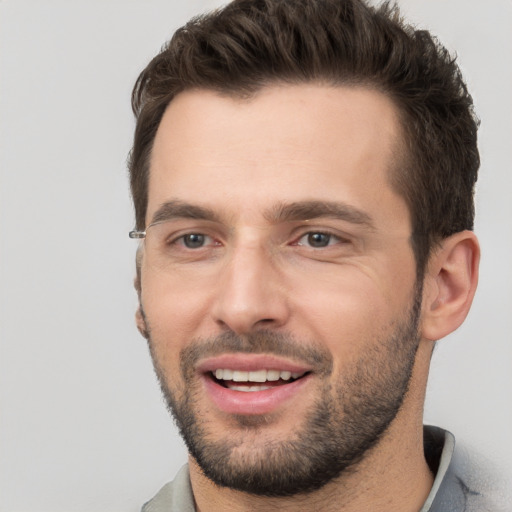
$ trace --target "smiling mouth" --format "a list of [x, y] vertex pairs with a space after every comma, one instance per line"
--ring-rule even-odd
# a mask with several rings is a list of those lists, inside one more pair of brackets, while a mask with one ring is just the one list
[[266, 369], [262, 369], [254, 371], [245, 371], [220, 368], [210, 372], [211, 378], [218, 384], [233, 391], [250, 392], [264, 391], [295, 382], [309, 374], [311, 372], [295, 372], [280, 370]]

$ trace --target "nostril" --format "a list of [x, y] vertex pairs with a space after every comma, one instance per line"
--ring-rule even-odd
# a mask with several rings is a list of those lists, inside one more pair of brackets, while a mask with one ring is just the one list
[[264, 329], [268, 328], [269, 329], [277, 325], [276, 320], [277, 319], [269, 318], [265, 318], [258, 321], [253, 325], [256, 330], [260, 329]]

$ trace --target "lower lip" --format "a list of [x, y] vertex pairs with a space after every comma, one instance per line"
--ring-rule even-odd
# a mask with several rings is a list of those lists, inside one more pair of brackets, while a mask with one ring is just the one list
[[232, 390], [224, 387], [208, 376], [204, 374], [203, 379], [206, 390], [214, 404], [222, 411], [230, 414], [253, 415], [267, 414], [275, 411], [279, 408], [283, 406], [299, 393], [310, 378], [308, 375], [288, 384], [284, 384], [268, 389], [260, 391], [245, 392]]

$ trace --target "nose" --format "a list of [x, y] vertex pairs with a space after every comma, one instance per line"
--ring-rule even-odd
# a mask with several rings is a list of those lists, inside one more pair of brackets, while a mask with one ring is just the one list
[[288, 298], [285, 293], [279, 269], [268, 253], [262, 247], [233, 248], [231, 256], [227, 259], [224, 269], [219, 275], [218, 288], [213, 309], [215, 320], [223, 329], [229, 329], [240, 335], [247, 334], [257, 329], [268, 328], [274, 329], [282, 326], [288, 321], [289, 313]]

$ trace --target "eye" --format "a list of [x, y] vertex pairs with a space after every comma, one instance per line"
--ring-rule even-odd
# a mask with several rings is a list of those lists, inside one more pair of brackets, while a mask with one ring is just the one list
[[297, 245], [308, 246], [314, 248], [323, 248], [340, 242], [340, 238], [330, 233], [320, 232], [309, 232], [304, 235], [297, 241]]
[[214, 243], [213, 239], [206, 235], [199, 233], [189, 233], [182, 236], [175, 241], [180, 243], [189, 249], [196, 249], [204, 247], [206, 245], [210, 245]]

